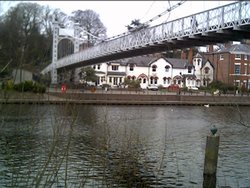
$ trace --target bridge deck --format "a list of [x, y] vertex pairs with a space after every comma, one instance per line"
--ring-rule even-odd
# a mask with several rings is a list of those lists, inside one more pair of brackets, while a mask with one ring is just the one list
[[53, 69], [70, 68], [74, 68], [108, 61], [152, 53], [185, 48], [196, 46], [202, 46], [210, 44], [222, 43], [228, 41], [237, 41], [250, 38], [250, 2], [246, 1], [241, 1], [230, 4], [195, 14], [155, 26], [146, 28], [116, 37], [100, 43], [95, 46], [63, 58], [50, 65], [43, 70], [42, 73], [48, 73]]

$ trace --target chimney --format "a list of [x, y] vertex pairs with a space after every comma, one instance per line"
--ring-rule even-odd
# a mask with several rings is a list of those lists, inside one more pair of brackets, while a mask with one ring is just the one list
[[193, 54], [193, 49], [191, 48], [189, 48], [188, 57], [188, 62], [192, 64]]
[[210, 53], [214, 51], [213, 46], [214, 45], [208, 45], [208, 52]]
[[159, 58], [163, 57], [161, 53], [154, 53], [154, 55], [153, 56], [157, 58]]
[[181, 59], [186, 59], [187, 58], [186, 55], [185, 51], [183, 50], [181, 50]]

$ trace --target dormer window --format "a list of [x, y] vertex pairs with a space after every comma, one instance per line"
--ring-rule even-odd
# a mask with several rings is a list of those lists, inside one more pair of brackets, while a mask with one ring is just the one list
[[204, 72], [205, 70], [205, 74], [208, 74], [210, 69], [208, 68], [210, 67], [205, 67]]
[[165, 67], [165, 72], [169, 72], [170, 66], [168, 65], [166, 66]]
[[119, 67], [118, 65], [112, 65], [112, 69], [113, 71], [117, 71]]
[[132, 64], [129, 65], [129, 70], [132, 71], [134, 71], [134, 65]]
[[153, 65], [152, 68], [152, 72], [156, 72], [156, 70], [157, 66], [155, 65]]

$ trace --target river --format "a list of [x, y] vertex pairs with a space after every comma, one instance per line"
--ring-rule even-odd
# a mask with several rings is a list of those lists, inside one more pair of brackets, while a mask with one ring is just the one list
[[210, 133], [210, 126], [215, 125], [218, 129], [218, 135], [220, 135], [220, 140], [216, 187], [250, 187], [250, 126], [250, 107], [224, 106], [211, 106], [207, 108], [203, 106], [139, 106], [71, 105], [19, 105], [1, 104], [0, 110], [0, 187], [108, 187], [202, 187], [203, 179], [203, 170], [206, 138]]

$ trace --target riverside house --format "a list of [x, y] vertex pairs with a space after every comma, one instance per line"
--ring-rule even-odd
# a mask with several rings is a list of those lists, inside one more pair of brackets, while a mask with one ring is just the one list
[[215, 51], [214, 52], [212, 48], [209, 53], [204, 54], [206, 58], [213, 62], [215, 69], [214, 77], [215, 79], [227, 84], [234, 85], [238, 87], [250, 89], [250, 46], [246, 44], [233, 44], [227, 43], [229, 44], [225, 44], [225, 47], [219, 50]]
[[161, 86], [166, 88], [172, 84], [176, 84], [180, 87], [196, 87], [205, 86], [213, 81], [214, 66], [210, 61], [206, 61], [203, 56], [198, 53], [193, 58], [190, 64], [187, 59], [166, 58], [163, 55], [159, 56], [148, 55], [129, 58], [93, 65], [92, 66], [95, 70], [98, 77], [97, 83], [98, 87], [104, 84], [108, 84], [112, 87], [117, 87], [121, 86], [125, 78], [134, 80], [136, 79], [140, 80], [141, 88], [145, 89], [150, 85], [154, 85]]

